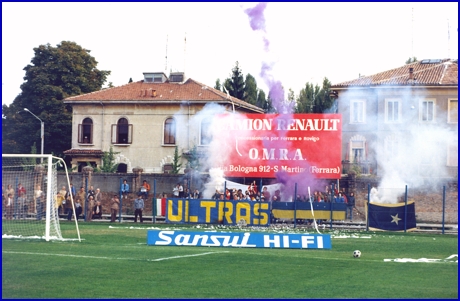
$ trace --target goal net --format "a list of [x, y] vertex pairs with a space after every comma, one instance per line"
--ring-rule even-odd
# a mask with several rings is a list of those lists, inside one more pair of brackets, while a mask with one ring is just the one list
[[[60, 158], [49, 155], [20, 155], [2, 154], [2, 238], [38, 238], [48, 240], [64, 240], [59, 221], [59, 214], [64, 217], [66, 213], [62, 204], [65, 198], [58, 192], [57, 173], [58, 165], [65, 167], [66, 178], [64, 186], [70, 187], [70, 183], [65, 162]], [[80, 238], [77, 221], [73, 215], [79, 241]], [[73, 208], [73, 199], [71, 194], [68, 195]]]

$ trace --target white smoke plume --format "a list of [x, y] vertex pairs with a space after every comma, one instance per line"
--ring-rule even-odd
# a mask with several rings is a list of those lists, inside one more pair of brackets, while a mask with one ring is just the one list
[[[381, 179], [378, 189], [371, 195], [376, 202], [385, 203], [397, 203], [403, 201], [406, 185], [408, 189], [425, 189], [441, 186], [448, 179], [447, 158], [447, 146], [458, 141], [456, 132], [446, 126], [446, 113], [435, 108], [435, 122], [428, 122], [420, 121], [421, 111], [421, 101], [429, 98], [427, 91], [422, 91], [419, 87], [416, 92], [409, 88], [405, 89], [399, 89], [382, 88], [375, 91], [372, 95], [379, 95], [379, 105], [368, 101], [367, 106], [378, 106], [379, 114], [367, 115], [365, 122], [361, 127], [364, 135], [369, 144], [367, 157], [377, 158], [378, 167], [377, 174]], [[388, 98], [397, 99], [401, 102], [400, 112], [401, 123], [385, 123], [384, 95], [388, 95]], [[357, 98], [354, 91], [342, 93], [339, 98], [339, 102]], [[342, 116], [350, 116], [350, 105], [340, 107]], [[374, 136], [374, 133], [370, 133], [369, 129], [375, 129], [379, 136]], [[375, 109], [367, 109], [366, 113], [375, 112]], [[343, 140], [344, 145], [347, 145], [347, 141]]]

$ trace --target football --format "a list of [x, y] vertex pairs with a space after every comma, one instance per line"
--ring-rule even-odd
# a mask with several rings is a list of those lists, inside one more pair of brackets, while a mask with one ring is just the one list
[[361, 256], [361, 251], [357, 250], [356, 249], [353, 253], [353, 257], [358, 258]]

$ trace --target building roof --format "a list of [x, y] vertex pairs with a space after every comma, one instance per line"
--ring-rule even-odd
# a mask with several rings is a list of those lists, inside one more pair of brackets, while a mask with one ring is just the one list
[[[368, 76], [364, 76], [357, 79], [352, 80], [332, 85], [331, 88], [359, 87], [374, 86], [404, 86], [408, 85], [413, 86], [458, 86], [458, 64], [457, 60], [443, 59], [437, 59], [435, 60], [423, 60], [412, 63], [393, 69]], [[411, 73], [411, 67], [412, 69], [412, 76]]]
[[214, 102], [224, 104], [233, 104], [237, 107], [241, 107], [256, 112], [263, 113], [263, 109], [236, 98], [192, 79], [189, 79], [184, 82], [171, 82], [167, 81], [162, 83], [139, 81], [120, 86], [71, 97], [65, 99], [63, 103], [74, 104], [79, 104], [99, 102], [106, 103], [127, 103], [146, 104], [183, 103], [181, 102], [203, 103]]

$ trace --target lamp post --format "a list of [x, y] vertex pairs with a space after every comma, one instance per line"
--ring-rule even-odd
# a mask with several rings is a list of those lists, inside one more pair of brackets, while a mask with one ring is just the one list
[[[44, 122], [38, 117], [26, 108], [24, 108], [24, 111], [26, 111], [33, 115], [36, 118], [41, 122], [41, 155], [45, 154], [44, 153]], [[43, 157], [41, 157], [40, 162], [43, 163]]]

